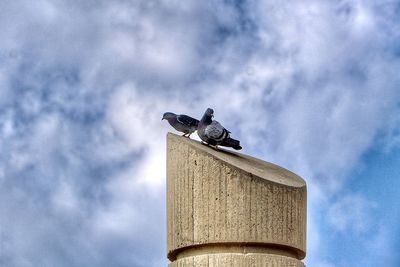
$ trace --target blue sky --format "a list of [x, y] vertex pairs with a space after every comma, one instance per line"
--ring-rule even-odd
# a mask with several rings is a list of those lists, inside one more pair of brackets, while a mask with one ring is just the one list
[[308, 227], [307, 266], [325, 267], [400, 266], [397, 250], [400, 246], [399, 208], [400, 164], [400, 1], [344, 0], [337, 1], [311, 0], [285, 2], [273, 0], [229, 1], [180, 1], [176, 0], [132, 1], [81, 1], [49, 0], [27, 1], [0, 1], [0, 266], [20, 267], [41, 266], [166, 266], [165, 213], [165, 135], [171, 128], [160, 120], [163, 112], [170, 111], [200, 117], [208, 106], [215, 110], [215, 117], [241, 141], [244, 153], [281, 165], [305, 178], [308, 185]]

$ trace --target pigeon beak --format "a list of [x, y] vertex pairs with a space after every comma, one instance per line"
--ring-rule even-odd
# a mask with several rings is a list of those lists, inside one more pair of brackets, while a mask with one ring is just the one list
[[165, 119], [166, 118], [162, 118], [161, 121]]

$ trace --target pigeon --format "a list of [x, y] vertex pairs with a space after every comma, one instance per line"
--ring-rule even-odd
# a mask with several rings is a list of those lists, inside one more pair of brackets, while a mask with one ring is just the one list
[[196, 119], [186, 115], [178, 115], [171, 112], [167, 112], [163, 114], [163, 116], [162, 120], [166, 119], [173, 128], [180, 132], [184, 133], [182, 136], [190, 138], [190, 135], [197, 130], [198, 125], [200, 121]]
[[214, 146], [218, 149], [218, 145], [222, 146], [231, 147], [237, 150], [243, 149], [240, 145], [240, 141], [234, 139], [230, 137], [230, 132], [226, 129], [218, 122], [212, 119], [214, 113], [213, 109], [209, 108], [205, 111], [203, 116], [198, 125], [197, 132], [201, 140], [203, 140], [206, 144]]

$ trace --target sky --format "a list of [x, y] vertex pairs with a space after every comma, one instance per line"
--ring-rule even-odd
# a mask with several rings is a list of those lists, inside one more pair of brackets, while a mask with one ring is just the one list
[[214, 109], [216, 119], [241, 141], [244, 153], [283, 166], [307, 180], [308, 200], [307, 266], [323, 267], [400, 266], [400, 201], [398, 197], [400, 178], [400, 0], [308, 0], [294, 1], [260, 0], [191, 1], [165, 0], [87, 0], [83, 1], [49, 0], [2, 0], [0, 7], [0, 266], [11, 267], [110, 267], [149, 267], [166, 266], [165, 180], [166, 134], [174, 129], [160, 119], [166, 110], [199, 118], [209, 106]]

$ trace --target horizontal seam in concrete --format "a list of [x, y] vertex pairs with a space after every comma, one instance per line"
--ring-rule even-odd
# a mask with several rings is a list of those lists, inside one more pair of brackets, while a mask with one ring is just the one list
[[173, 262], [178, 259], [189, 257], [204, 255], [217, 254], [222, 254], [226, 253], [231, 254], [264, 254], [284, 256], [289, 257], [300, 260], [304, 259], [305, 253], [298, 249], [288, 246], [276, 244], [256, 243], [227, 242], [225, 243], [214, 243], [193, 245], [186, 247], [180, 248], [176, 250], [172, 251], [168, 254], [168, 259]]

